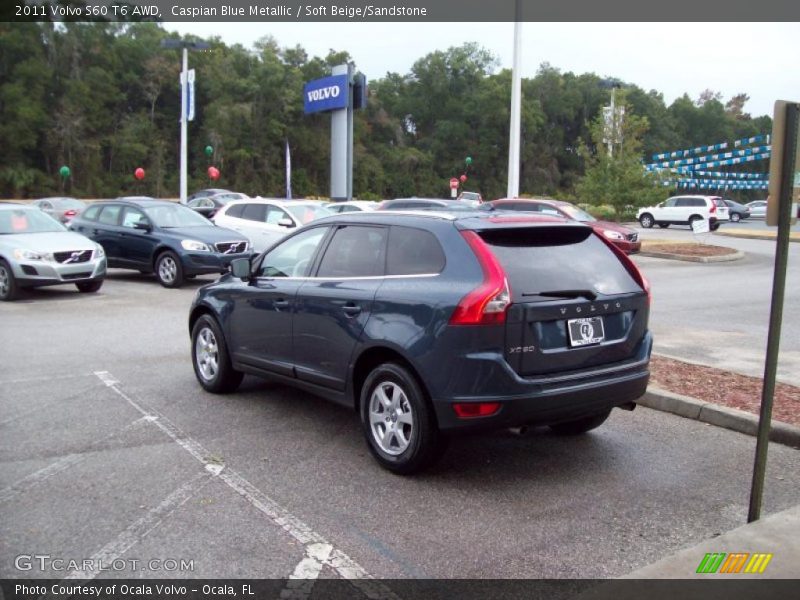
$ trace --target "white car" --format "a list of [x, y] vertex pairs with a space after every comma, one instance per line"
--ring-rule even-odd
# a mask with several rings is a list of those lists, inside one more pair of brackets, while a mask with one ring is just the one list
[[702, 219], [708, 220], [710, 229], [715, 230], [719, 228], [720, 222], [729, 220], [729, 209], [722, 198], [718, 196], [692, 195], [682, 195], [671, 197], [656, 206], [643, 208], [638, 211], [637, 218], [643, 228], [652, 228], [654, 224], [664, 229], [672, 224], [686, 225], [691, 226], [694, 221]]
[[380, 203], [372, 201], [365, 201], [353, 200], [355, 201], [332, 202], [324, 206], [331, 211], [338, 214], [349, 212], [369, 211], [377, 209]]
[[750, 210], [750, 216], [754, 218], [766, 218], [767, 200], [758, 200], [747, 203], [746, 205]]
[[334, 214], [317, 201], [266, 199], [258, 197], [251, 199], [231, 202], [217, 211], [212, 220], [216, 225], [234, 230], [249, 238], [254, 252], [261, 252], [295, 229], [311, 221]]

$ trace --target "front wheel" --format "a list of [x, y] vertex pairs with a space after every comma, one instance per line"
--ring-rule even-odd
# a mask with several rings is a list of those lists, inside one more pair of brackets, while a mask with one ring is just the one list
[[0, 301], [11, 301], [17, 298], [19, 293], [19, 287], [16, 281], [12, 270], [9, 264], [4, 260], [0, 258]]
[[75, 284], [79, 292], [84, 293], [95, 293], [102, 287], [103, 283], [103, 279], [97, 279], [92, 281], [86, 282], [80, 282]]
[[220, 328], [215, 319], [208, 315], [203, 315], [197, 320], [192, 329], [192, 361], [195, 374], [202, 387], [211, 393], [225, 393], [233, 391], [239, 386], [243, 378], [243, 373], [233, 369], [225, 340]]
[[550, 425], [550, 428], [556, 433], [560, 435], [578, 435], [587, 432], [600, 426], [609, 417], [611, 410], [607, 411], [579, 419]]
[[639, 218], [640, 225], [644, 228], [652, 228], [655, 222], [653, 216], [648, 213], [643, 213]]
[[179, 257], [174, 253], [170, 251], [164, 251], [158, 258], [156, 262], [155, 269], [156, 275], [162, 286], [169, 288], [176, 288], [182, 286], [184, 279], [183, 268]]
[[730, 216], [730, 218], [731, 222], [738, 223], [741, 219], [741, 217], [739, 213], [732, 213]]
[[396, 363], [385, 363], [375, 368], [367, 377], [361, 392], [361, 408], [362, 424], [369, 449], [381, 466], [395, 473], [405, 475], [417, 472], [433, 464], [445, 450], [446, 440], [438, 430], [433, 413], [417, 380], [404, 366]]

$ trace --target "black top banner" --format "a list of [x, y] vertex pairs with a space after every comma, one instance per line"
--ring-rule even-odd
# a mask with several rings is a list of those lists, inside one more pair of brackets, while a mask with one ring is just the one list
[[[3, 0], [0, 10], [0, 21], [74, 21], [255, 22], [509, 22], [517, 21], [532, 22], [743, 22], [800, 21], [800, 3], [796, 0], [673, 0], [667, 2], [645, 2], [638, 0], [320, 0]], [[676, 43], [699, 43], [699, 40], [683, 40], [676, 27]], [[707, 41], [713, 46], [714, 42], [711, 35]]]

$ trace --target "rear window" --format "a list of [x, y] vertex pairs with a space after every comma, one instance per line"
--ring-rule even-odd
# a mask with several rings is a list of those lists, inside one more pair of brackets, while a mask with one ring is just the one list
[[93, 205], [88, 208], [83, 212], [82, 217], [88, 220], [96, 220], [99, 212], [103, 206]]
[[588, 228], [568, 227], [538, 227], [527, 229], [513, 229], [484, 231], [479, 233], [506, 271], [512, 291], [514, 302], [530, 302], [553, 301], [554, 295], [537, 296], [542, 292], [590, 290], [599, 295], [613, 295], [643, 291], [611, 249]]

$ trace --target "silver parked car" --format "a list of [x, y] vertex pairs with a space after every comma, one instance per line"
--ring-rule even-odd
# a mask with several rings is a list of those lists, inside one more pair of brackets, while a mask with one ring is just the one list
[[80, 292], [89, 293], [99, 291], [106, 273], [106, 258], [102, 246], [77, 233], [69, 232], [62, 224], [35, 207], [3, 203], [0, 207], [0, 301], [14, 300], [22, 287], [35, 287], [69, 283], [74, 283]]
[[765, 218], [767, 209], [767, 200], [756, 200], [750, 202], [745, 205], [750, 209], [750, 216], [754, 218]]
[[86, 204], [80, 200], [69, 197], [50, 197], [33, 201], [32, 205], [37, 207], [62, 223], [66, 224], [75, 216], [85, 209]]

